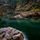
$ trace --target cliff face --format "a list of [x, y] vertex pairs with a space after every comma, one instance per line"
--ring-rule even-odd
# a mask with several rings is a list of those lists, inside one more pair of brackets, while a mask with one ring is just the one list
[[37, 2], [40, 2], [40, 0], [37, 0]]

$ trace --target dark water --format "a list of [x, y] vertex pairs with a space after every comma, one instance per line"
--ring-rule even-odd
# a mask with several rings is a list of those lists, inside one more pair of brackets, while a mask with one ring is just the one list
[[40, 34], [40, 20], [36, 20], [28, 19], [8, 19], [2, 18], [0, 22], [0, 26], [1, 28], [4, 27], [9, 27], [9, 26], [17, 29], [18, 30], [22, 31], [25, 37], [25, 40], [39, 40]]

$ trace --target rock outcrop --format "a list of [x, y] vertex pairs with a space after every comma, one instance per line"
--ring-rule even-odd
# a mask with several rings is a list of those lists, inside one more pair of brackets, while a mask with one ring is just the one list
[[21, 31], [20, 33], [20, 31], [10, 27], [6, 27], [8, 28], [0, 28], [0, 40], [24, 40], [24, 35], [23, 35]]

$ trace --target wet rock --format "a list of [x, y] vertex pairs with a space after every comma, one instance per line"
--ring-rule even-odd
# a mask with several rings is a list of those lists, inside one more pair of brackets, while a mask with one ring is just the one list
[[24, 36], [21, 31], [15, 29], [11, 27], [7, 27], [9, 28], [0, 28], [0, 40], [24, 40]]

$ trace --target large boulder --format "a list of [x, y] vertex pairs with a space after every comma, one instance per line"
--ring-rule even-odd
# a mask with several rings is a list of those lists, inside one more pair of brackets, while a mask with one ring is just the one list
[[24, 36], [21, 31], [15, 29], [10, 27], [6, 28], [0, 28], [0, 40], [24, 40]]

